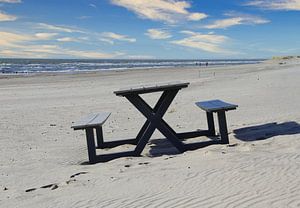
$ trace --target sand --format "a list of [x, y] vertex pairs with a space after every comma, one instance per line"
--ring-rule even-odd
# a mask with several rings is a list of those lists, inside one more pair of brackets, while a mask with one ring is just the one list
[[[300, 58], [280, 64], [280, 60], [274, 60], [259, 64], [251, 65], [180, 69], [137, 70], [117, 72], [97, 72], [77, 74], [50, 74], [27, 76], [0, 76], [0, 201], [1, 207], [163, 207], [300, 207], [300, 113], [299, 108], [300, 96]], [[108, 111], [113, 113], [103, 127], [105, 140], [135, 137], [144, 120], [143, 116], [124, 98], [115, 96], [112, 91], [132, 85], [167, 82], [172, 81], [186, 81], [191, 83], [189, 87], [180, 91], [164, 117], [167, 122], [178, 132], [207, 128], [205, 113], [195, 106], [194, 102], [212, 99], [219, 99], [239, 105], [238, 110], [227, 112], [230, 145], [216, 145], [180, 154], [166, 141], [161, 139], [162, 135], [156, 132], [141, 157], [120, 158], [109, 162], [87, 165], [87, 151], [84, 131], [73, 131], [70, 127], [74, 121], [85, 115], [93, 112]], [[150, 103], [155, 103], [160, 93], [143, 96]], [[113, 152], [133, 148], [129, 145], [114, 148]]]

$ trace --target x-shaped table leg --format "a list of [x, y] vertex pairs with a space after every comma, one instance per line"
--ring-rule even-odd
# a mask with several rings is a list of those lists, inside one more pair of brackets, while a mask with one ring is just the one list
[[135, 149], [135, 154], [140, 155], [143, 150], [145, 146], [156, 129], [158, 129], [180, 152], [184, 152], [185, 150], [184, 144], [179, 140], [176, 133], [162, 118], [175, 97], [178, 91], [179, 90], [168, 90], [163, 93], [153, 110], [138, 94], [125, 95], [126, 97], [147, 119], [147, 120], [140, 131], [137, 137], [138, 143]]

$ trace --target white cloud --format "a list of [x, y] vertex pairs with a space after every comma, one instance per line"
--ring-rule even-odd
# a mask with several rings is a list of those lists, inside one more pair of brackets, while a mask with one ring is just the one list
[[75, 38], [69, 37], [61, 37], [63, 38], [58, 38], [57, 41], [62, 42], [79, 42], [79, 40]]
[[253, 0], [246, 4], [247, 5], [259, 7], [264, 9], [275, 10], [291, 10], [300, 11], [300, 0], [262, 0]]
[[113, 58], [124, 54], [116, 52], [114, 53], [106, 53], [98, 51], [81, 50], [77, 50], [65, 48], [55, 45], [40, 45], [35, 42], [41, 40], [45, 39], [52, 38], [57, 34], [53, 33], [37, 33], [33, 35], [24, 34], [20, 34], [8, 32], [0, 31], [0, 56], [5, 57], [31, 58], [56, 58], [60, 57], [83, 58], [93, 58], [97, 59], [104, 58]]
[[197, 21], [203, 19], [207, 17], [207, 15], [203, 13], [191, 13], [188, 17], [189, 20], [193, 21]]
[[14, 21], [18, 18], [17, 17], [13, 15], [5, 14], [4, 12], [0, 11], [0, 22], [3, 21]]
[[115, 58], [115, 57], [123, 55], [123, 53], [112, 53], [114, 54], [107, 53], [103, 53], [95, 51], [89, 51], [75, 50], [65, 49], [62, 51], [62, 55], [68, 55], [77, 58], [83, 58], [100, 59]]
[[23, 1], [19, 0], [0, 0], [0, 3], [20, 3]]
[[36, 33], [35, 36], [36, 37], [39, 39], [44, 40], [48, 40], [53, 38], [53, 37], [58, 35], [58, 33]]
[[180, 40], [171, 41], [171, 43], [182, 46], [191, 48], [200, 49], [200, 50], [215, 53], [229, 53], [231, 52], [224, 50], [226, 49], [221, 48], [221, 46], [227, 39], [228, 41], [228, 37], [220, 35], [216, 35], [211, 33], [210, 34], [206, 34], [198, 33], [190, 31], [182, 31], [180, 32], [189, 36], [185, 38]]
[[128, 55], [124, 58], [133, 59], [153, 59], [156, 57], [149, 55]]
[[132, 43], [137, 41], [136, 40], [135, 38], [131, 38], [125, 35], [118, 34], [111, 32], [105, 32], [101, 33], [99, 40], [102, 41], [107, 42], [111, 44], [114, 44], [114, 40], [130, 42]]
[[27, 41], [32, 40], [32, 37], [28, 35], [24, 35], [13, 33], [0, 31], [0, 46], [3, 47], [17, 47], [19, 43]]
[[92, 18], [90, 17], [92, 16], [79, 16], [77, 19], [83, 20], [88, 19]]
[[52, 25], [44, 23], [38, 23], [37, 26], [38, 28], [43, 29], [55, 31], [65, 32], [68, 33], [72, 33], [76, 32], [80, 33], [84, 33], [84, 32], [77, 29], [75, 29], [68, 27], [62, 26]]
[[34, 46], [30, 46], [24, 50], [26, 52], [35, 54], [35, 53], [39, 54], [43, 54], [48, 57], [55, 57], [59, 55], [64, 56], [72, 57], [77, 58], [93, 58], [97, 59], [106, 58], [112, 58], [120, 54], [117, 53], [113, 54], [106, 53], [102, 53], [97, 51], [76, 50], [75, 50], [63, 48], [59, 46], [55, 45], [32, 45]]
[[90, 7], [97, 8], [97, 6], [96, 5], [91, 3], [92, 4], [89, 4]]
[[207, 15], [203, 13], [194, 13], [187, 11], [191, 6], [189, 2], [181, 0], [140, 0], [136, 1], [132, 0], [111, 0], [112, 4], [124, 7], [133, 12], [137, 14], [140, 18], [166, 22], [167, 23], [175, 23], [182, 19], [187, 20], [193, 21], [197, 21], [203, 19], [207, 17]]
[[144, 33], [152, 39], [167, 39], [173, 36], [168, 32], [160, 29], [148, 29], [146, 33]]
[[14, 50], [8, 49], [0, 50], [0, 55], [3, 57], [25, 58], [56, 58], [60, 57], [77, 58], [88, 58], [95, 59], [112, 58], [123, 55], [122, 53], [102, 53], [97, 51], [75, 50], [63, 48], [55, 45], [28, 45], [27, 47], [21, 48], [16, 50], [15, 48]]
[[114, 41], [113, 41], [109, 39], [103, 38], [99, 38], [100, 41], [105, 42], [112, 45], [114, 44]]
[[230, 16], [232, 17], [220, 20], [217, 20], [213, 23], [209, 25], [204, 26], [204, 28], [212, 29], [219, 28], [227, 28], [232, 26], [244, 24], [248, 25], [257, 24], [264, 24], [270, 22], [270, 21], [260, 17], [256, 16], [241, 14], [234, 14], [230, 13], [225, 15]]

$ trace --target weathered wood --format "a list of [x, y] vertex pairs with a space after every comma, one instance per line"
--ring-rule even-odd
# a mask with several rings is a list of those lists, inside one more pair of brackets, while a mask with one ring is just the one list
[[222, 144], [229, 144], [228, 132], [227, 127], [225, 112], [226, 111], [221, 111], [217, 112], [218, 116], [219, 128]]
[[96, 150], [95, 146], [94, 135], [93, 128], [86, 128], [86, 136], [87, 144], [88, 154], [89, 162], [91, 163], [95, 163], [96, 159]]
[[186, 88], [191, 83], [185, 82], [170, 82], [166, 83], [154, 84], [149, 85], [145, 85], [135, 86], [123, 89], [118, 90], [113, 92], [118, 96], [122, 96], [134, 94], [140, 94], [156, 92], [161, 91], [179, 89]]
[[74, 130], [83, 129], [89, 128], [92, 127], [102, 126], [103, 124], [107, 119], [110, 115], [112, 113], [106, 112], [102, 112], [100, 113], [91, 114], [85, 117], [70, 127], [74, 129]]
[[96, 132], [97, 146], [98, 147], [104, 146], [102, 145], [104, 144], [103, 137], [103, 131], [102, 126], [97, 126], [96, 128], [95, 126]]
[[213, 113], [209, 112], [206, 112], [207, 116], [207, 121], [209, 133], [209, 136], [215, 136], [215, 129], [214, 120]]
[[176, 134], [179, 140], [180, 139], [186, 139], [198, 137], [203, 136], [210, 136], [210, 132], [207, 130], [199, 130], [195, 131], [187, 132], [176, 133]]
[[180, 152], [184, 152], [185, 150], [183, 143], [177, 138], [176, 132], [172, 129], [164, 122], [162, 118], [175, 97], [179, 89], [174, 90], [165, 90], [164, 92], [166, 93], [161, 101], [159, 101], [159, 106], [156, 106], [157, 110], [155, 112], [139, 95], [135, 94], [126, 95], [125, 97], [146, 117], [149, 122], [146, 127], [144, 132], [142, 133], [138, 143], [135, 149], [136, 154], [140, 154], [149, 140], [155, 130], [156, 129], [160, 131]]
[[138, 142], [138, 140], [134, 138], [134, 139], [119, 140], [115, 141], [109, 141], [109, 142], [107, 141], [102, 143], [102, 145], [98, 145], [97, 147], [98, 149], [111, 148], [126, 144], [131, 144], [136, 145]]
[[196, 102], [195, 104], [199, 107], [207, 112], [216, 112], [222, 110], [228, 111], [229, 110], [233, 110], [237, 108], [238, 106], [238, 105], [227, 103], [220, 100], [210, 100], [208, 101]]

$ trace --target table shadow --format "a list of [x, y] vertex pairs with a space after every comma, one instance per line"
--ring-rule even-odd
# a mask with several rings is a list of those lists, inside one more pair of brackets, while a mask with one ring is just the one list
[[151, 139], [148, 144], [150, 146], [149, 153], [148, 153], [150, 157], [158, 157], [164, 155], [176, 155], [181, 153], [165, 138], [161, 138], [159, 139]]
[[300, 126], [297, 122], [293, 121], [289, 121], [289, 122], [280, 123], [274, 122], [265, 124], [246, 127], [241, 128], [233, 131], [235, 137], [240, 140], [244, 141], [248, 141], [265, 140], [271, 138], [275, 136], [284, 135], [290, 135], [299, 134], [300, 132]]
[[[164, 138], [160, 138], [158, 139], [151, 139], [148, 144], [150, 148], [148, 154], [148, 156], [153, 157], [159, 157], [165, 155], [173, 155], [182, 154], [168, 139]], [[200, 145], [198, 144], [203, 144], [203, 142], [210, 141], [219, 141], [219, 137], [217, 136], [212, 137], [206, 136], [199, 136], [199, 137], [184, 139], [180, 140], [185, 144], [195, 144], [195, 146]], [[196, 147], [198, 148], [191, 149], [189, 150], [193, 150], [202, 148], [204, 147]], [[208, 146], [210, 145], [206, 145], [204, 146]]]

